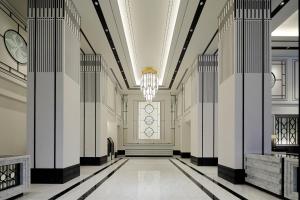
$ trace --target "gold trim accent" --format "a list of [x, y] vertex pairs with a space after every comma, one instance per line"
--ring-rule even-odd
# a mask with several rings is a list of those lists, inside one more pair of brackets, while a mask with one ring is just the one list
[[142, 74], [148, 74], [149, 73], [153, 74], [157, 74], [158, 72], [154, 67], [148, 66], [146, 68], [145, 66], [142, 70]]

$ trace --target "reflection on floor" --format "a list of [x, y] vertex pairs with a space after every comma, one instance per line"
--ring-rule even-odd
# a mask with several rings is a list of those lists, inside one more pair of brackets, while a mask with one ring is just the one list
[[[192, 165], [188, 159], [182, 159], [183, 163], [174, 158], [169, 159], [167, 158], [124, 158], [116, 162], [113, 161], [101, 166], [81, 167], [81, 176], [65, 184], [61, 185], [33, 184], [30, 192], [24, 195], [21, 199], [31, 200], [54, 199], [97, 199], [114, 200], [112, 199], [124, 200], [128, 199], [133, 200], [171, 200], [176, 199], [180, 200], [199, 199], [203, 200], [208, 199], [226, 199], [230, 200], [237, 199], [275, 199], [277, 198], [246, 185], [234, 185], [218, 177], [216, 167], [203, 167]], [[200, 173], [187, 166], [190, 165], [195, 169], [200, 171]]]

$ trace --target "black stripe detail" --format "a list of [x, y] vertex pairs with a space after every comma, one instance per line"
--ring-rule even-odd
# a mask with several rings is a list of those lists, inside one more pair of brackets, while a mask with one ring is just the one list
[[212, 199], [217, 200], [219, 200], [219, 198], [217, 197], [206, 188], [200, 183], [190, 175], [186, 172], [173, 161], [170, 159], [169, 161], [176, 167], [186, 176], [194, 183], [204, 192]]
[[123, 89], [121, 85], [114, 72], [112, 68], [110, 68], [111, 71], [115, 79], [118, 84], [118, 86], [121, 88], [119, 89]]
[[[54, 127], [53, 131], [54, 131], [53, 135], [54, 133], [54, 168], [56, 168], [56, 102], [56, 89], [57, 85], [56, 81], [57, 77], [57, 65], [56, 56], [57, 50], [56, 52], [57, 29], [56, 31], [57, 27], [57, 14], [56, 10], [57, 6], [57, 1], [55, 0], [54, 3], [55, 12], [54, 15], [55, 16], [54, 19], [54, 71], [53, 69], [54, 73], [54, 121], [53, 123]], [[43, 11], [45, 10], [44, 8]]]
[[37, 72], [36, 70], [37, 66], [36, 59], [37, 52], [36, 51], [37, 44], [36, 40], [37, 28], [37, 17], [36, 13], [37, 9], [37, 0], [35, 0], [35, 18], [35, 30], [34, 36], [35, 38], [34, 43], [35, 47], [34, 52], [34, 168], [36, 168], [36, 76], [37, 78], [36, 73]]
[[109, 167], [116, 163], [120, 160], [123, 158], [121, 158], [117, 160], [103, 168], [99, 170], [87, 177], [80, 181], [76, 183], [59, 193], [50, 198], [49, 200], [53, 200], [57, 199], [67, 193], [83, 183], [93, 177]]
[[[95, 71], [94, 76], [95, 80], [94, 84], [95, 84], [94, 88], [95, 87], [94, 91], [95, 93], [94, 106], [95, 112], [94, 116], [95, 118], [95, 122], [94, 126], [95, 130], [94, 136], [95, 140], [95, 156], [94, 154], [95, 158], [97, 155], [96, 151], [97, 153], [97, 68], [96, 53], [95, 55], [95, 68], [94, 66]], [[101, 61], [100, 62], [101, 64]]]
[[119, 57], [116, 49], [112, 38], [107, 24], [103, 13], [99, 2], [98, 0], [92, 0], [94, 7], [97, 13], [99, 19], [102, 25], [103, 29], [105, 33], [110, 46], [114, 56], [119, 68], [121, 74], [126, 85], [127, 89], [129, 89], [130, 88], [124, 71], [122, 64]]
[[203, 108], [204, 110], [204, 102], [203, 104], [204, 98], [204, 71], [202, 67], [201, 70], [202, 68], [201, 79], [201, 83], [202, 81], [201, 86], [201, 130], [202, 144], [201, 149], [202, 147], [202, 158], [204, 155], [204, 140], [203, 142], [204, 138], [204, 113]]
[[77, 199], [79, 200], [81, 200], [85, 199], [91, 194], [101, 185], [109, 178], [117, 171], [125, 164], [128, 162], [128, 159], [120, 165], [114, 170], [111, 172], [104, 178], [91, 188], [81, 196]]
[[201, 14], [206, 2], [206, 0], [200, 0], [199, 2], [191, 25], [183, 47], [180, 54], [179, 59], [176, 66], [174, 73], [172, 77], [172, 79], [169, 85], [169, 89], [171, 89], [175, 79], [180, 66], [182, 62], [184, 56], [186, 52], [191, 39], [195, 29], [198, 21], [201, 15]]
[[290, 0], [282, 0], [280, 4], [271, 12], [271, 18], [273, 18], [289, 1]]
[[[245, 148], [244, 150], [245, 142], [245, 104], [245, 66], [245, 49], [244, 51], [245, 43], [245, 6], [244, 7], [245, 2], [243, 0], [242, 2], [242, 10], [243, 8], [242, 15], [243, 13], [242, 22], [242, 65], [243, 63], [242, 70], [242, 167], [244, 170], [244, 160]], [[220, 177], [219, 173], [220, 166], [219, 168], [218, 166], [218, 174]], [[223, 172], [221, 169], [221, 173], [220, 174], [223, 175], [222, 172]], [[224, 168], [220, 168], [222, 169]]]
[[213, 36], [206, 47], [202, 54], [203, 55], [204, 55], [210, 46], [218, 32], [218, 29], [217, 29], [214, 34]]
[[87, 37], [81, 28], [80, 27], [80, 31], [83, 36], [92, 50], [95, 55], [96, 55], [96, 51], [95, 51]]
[[23, 195], [23, 193], [16, 195], [7, 199], [8, 200], [13, 200], [21, 198]]
[[86, 126], [85, 121], [86, 121], [85, 117], [86, 113], [86, 86], [85, 88], [86, 84], [86, 73], [85, 75], [86, 69], [86, 59], [84, 51], [82, 51], [84, 56], [84, 61], [83, 59], [84, 64], [83, 75], [84, 76], [83, 79], [83, 155], [85, 158], [85, 147], [86, 149], [85, 145], [86, 131]]
[[285, 46], [274, 46], [273, 45], [272, 50], [299, 50], [299, 47], [294, 47], [296, 46], [291, 47]]
[[261, 132], [262, 142], [262, 155], [264, 155], [264, 105], [265, 107], [264, 100], [264, 94], [265, 90], [264, 86], [265, 84], [264, 80], [265, 66], [265, 54], [264, 56], [265, 50], [265, 44], [264, 46], [265, 38], [265, 27], [264, 29], [265, 21], [264, 17], [265, 11], [265, 0], [262, 0], [262, 5], [263, 3], [262, 10], [262, 128]]
[[232, 194], [238, 198], [243, 200], [247, 200], [247, 198], [246, 198], [234, 191], [222, 184], [205, 174], [203, 173], [191, 166], [181, 160], [177, 158], [175, 158], [179, 161], [193, 170], [203, 176], [209, 180], [213, 182], [219, 186]]

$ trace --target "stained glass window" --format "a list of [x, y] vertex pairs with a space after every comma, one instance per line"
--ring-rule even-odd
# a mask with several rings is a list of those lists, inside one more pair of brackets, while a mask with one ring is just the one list
[[139, 102], [139, 139], [160, 139], [160, 102]]

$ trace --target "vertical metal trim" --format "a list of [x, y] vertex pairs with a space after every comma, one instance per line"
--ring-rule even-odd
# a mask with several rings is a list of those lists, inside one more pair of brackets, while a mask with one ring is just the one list
[[56, 81], [57, 77], [56, 77], [57, 75], [56, 70], [57, 70], [56, 51], [57, 43], [56, 45], [57, 35], [56, 31], [57, 27], [56, 28], [57, 24], [57, 0], [54, 0], [54, 10], [55, 8], [54, 15], [54, 70], [53, 68], [54, 72], [54, 131], [53, 129], [54, 133], [54, 168], [56, 168], [56, 128], [57, 124], [56, 123], [56, 106], [57, 102], [56, 101], [56, 90], [57, 85]]
[[36, 39], [37, 18], [36, 14], [37, 8], [37, 0], [34, 0], [34, 11], [35, 9], [34, 18], [35, 16], [34, 23], [34, 27], [35, 25], [34, 32], [34, 47], [35, 45], [34, 52], [34, 85], [34, 168], [36, 168], [36, 76], [36, 66], [37, 68], [36, 60], [36, 56], [37, 50], [36, 52], [37, 45], [36, 41], [37, 37]]
[[97, 126], [96, 128], [97, 124], [97, 91], [96, 76], [97, 73], [96, 70], [97, 72], [96, 67], [97, 67], [96, 54], [94, 56], [94, 64], [95, 62], [94, 71], [95, 71], [94, 75], [95, 81], [94, 80], [95, 84], [95, 90], [94, 88], [95, 92], [95, 106], [94, 104], [95, 108], [95, 158], [97, 154], [96, 155], [97, 139]]
[[83, 115], [83, 155], [85, 158], [85, 133], [86, 135], [85, 130], [86, 130], [85, 127], [85, 120], [86, 110], [85, 106], [86, 102], [86, 84], [85, 86], [86, 82], [86, 76], [85, 78], [86, 74], [85, 75], [86, 69], [85, 70], [86, 65], [86, 57], [84, 52], [83, 51], [84, 56], [83, 54], [83, 80], [84, 78], [83, 83], [83, 110], [84, 108]]
[[[202, 125], [201, 130], [202, 128], [201, 132], [202, 130], [202, 159], [204, 156], [204, 134], [203, 130], [204, 132], [203, 124], [204, 126], [204, 121], [203, 116], [204, 118], [204, 112], [203, 110], [204, 106], [203, 102], [204, 98], [204, 75], [203, 64], [201, 67], [202, 77], [202, 81], [201, 79], [202, 83], [201, 87], [202, 93], [201, 100], [202, 100], [201, 104], [202, 108], [201, 113], [202, 117], [201, 121]], [[205, 60], [205, 57], [204, 58]]]
[[214, 152], [215, 148], [214, 150], [215, 146], [215, 90], [216, 88], [215, 83], [216, 67], [216, 60], [215, 56], [213, 56], [214, 60], [214, 64], [213, 68], [214, 66], [213, 75], [213, 157], [215, 157], [215, 150]]
[[244, 142], [245, 136], [244, 138], [245, 132], [245, 95], [245, 74], [244, 70], [245, 64], [245, 49], [244, 51], [245, 43], [245, 7], [244, 7], [245, 2], [244, 1], [246, 0], [242, 0], [242, 169], [244, 169], [244, 152], [245, 154], [244, 144], [245, 140]]
[[264, 21], [265, 19], [265, 0], [262, 0], [262, 134], [262, 155], [264, 155], [264, 84], [265, 86], [264, 80], [264, 76], [265, 68], [264, 70], [265, 62], [265, 58], [264, 54], [265, 50], [265, 43], [264, 45], [265, 39]]

